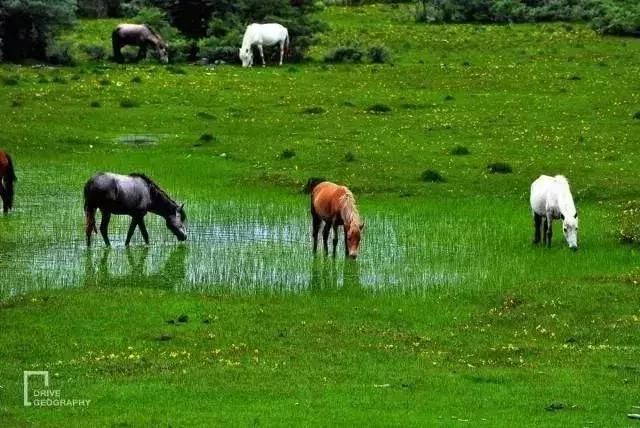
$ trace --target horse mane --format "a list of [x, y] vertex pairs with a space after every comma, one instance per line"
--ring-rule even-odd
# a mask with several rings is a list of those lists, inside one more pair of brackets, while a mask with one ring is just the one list
[[345, 225], [350, 224], [355, 220], [359, 224], [361, 224], [361, 221], [358, 209], [356, 205], [355, 199], [350, 191], [348, 191], [340, 198], [342, 222], [343, 221]]
[[166, 43], [163, 38], [160, 34], [155, 28], [148, 24], [143, 24], [158, 40], [160, 42], [163, 44], [165, 44]]
[[129, 176], [139, 178], [143, 180], [148, 185], [153, 197], [154, 196], [160, 196], [164, 199], [168, 201], [176, 207], [179, 205], [162, 189], [152, 180], [149, 177], [142, 173], [130, 173]]

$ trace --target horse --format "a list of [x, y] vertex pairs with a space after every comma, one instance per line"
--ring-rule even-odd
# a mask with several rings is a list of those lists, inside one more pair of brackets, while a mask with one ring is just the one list
[[14, 184], [17, 180], [12, 160], [9, 154], [4, 151], [0, 150], [0, 194], [3, 204], [3, 211], [5, 215], [13, 208], [14, 188]]
[[168, 63], [168, 45], [157, 31], [148, 25], [122, 23], [118, 25], [112, 33], [112, 40], [113, 52], [115, 60], [120, 63], [125, 62], [121, 52], [121, 48], [127, 45], [134, 45], [139, 47], [137, 61], [144, 59], [147, 53], [147, 48], [151, 47], [155, 49], [162, 63]]
[[532, 183], [531, 187], [530, 202], [534, 220], [534, 244], [539, 244], [541, 239], [541, 227], [543, 234], [543, 243], [550, 247], [552, 236], [552, 221], [555, 219], [562, 219], [563, 225], [563, 233], [569, 248], [575, 251], [578, 249], [578, 214], [573, 199], [567, 179], [563, 175], [550, 176], [542, 175]]
[[165, 218], [167, 228], [176, 236], [179, 241], [183, 241], [187, 239], [185, 228], [183, 224], [186, 220], [186, 214], [184, 210], [184, 204], [179, 205], [166, 194], [160, 187], [144, 174], [134, 173], [127, 175], [108, 173], [98, 173], [89, 179], [84, 187], [84, 206], [86, 223], [85, 228], [87, 247], [91, 246], [91, 236], [93, 232], [97, 233], [95, 217], [97, 208], [101, 210], [101, 217], [100, 232], [106, 246], [110, 246], [108, 235], [108, 225], [112, 214], [121, 215], [128, 215], [132, 217], [125, 243], [127, 247], [137, 226], [140, 230], [146, 245], [150, 244], [144, 220], [148, 211]]
[[353, 194], [347, 187], [338, 185], [328, 181], [312, 180], [308, 183], [307, 188], [311, 195], [311, 205], [313, 249], [314, 255], [317, 251], [318, 234], [322, 223], [324, 221], [323, 237], [325, 254], [328, 255], [328, 240], [330, 231], [333, 227], [333, 256], [335, 259], [338, 240], [338, 226], [344, 226], [345, 256], [354, 260], [358, 255], [359, 247], [364, 224], [360, 218]]
[[251, 67], [253, 64], [253, 56], [252, 47], [257, 45], [262, 61], [263, 68], [266, 65], [263, 52], [263, 46], [271, 46], [279, 44], [280, 50], [280, 58], [279, 65], [282, 66], [285, 51], [289, 46], [289, 36], [287, 28], [279, 24], [275, 23], [259, 24], [254, 23], [247, 26], [246, 30], [243, 37], [242, 45], [239, 51], [239, 56], [242, 62], [242, 67]]

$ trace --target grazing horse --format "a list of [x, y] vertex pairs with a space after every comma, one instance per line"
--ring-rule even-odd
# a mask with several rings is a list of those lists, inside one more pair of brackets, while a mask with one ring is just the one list
[[108, 237], [108, 225], [112, 214], [121, 215], [128, 215], [132, 217], [125, 243], [127, 247], [136, 228], [138, 226], [146, 244], [149, 243], [148, 234], [143, 220], [148, 211], [165, 218], [167, 226], [179, 241], [184, 241], [187, 237], [183, 223], [186, 219], [186, 215], [182, 205], [179, 205], [168, 196], [160, 187], [143, 174], [133, 173], [128, 176], [110, 173], [97, 173], [85, 185], [84, 190], [86, 225], [85, 229], [87, 246], [91, 246], [91, 233], [96, 232], [95, 217], [96, 210], [100, 209], [102, 215], [100, 227], [100, 232], [106, 245], [111, 246]]
[[346, 187], [326, 181], [311, 180], [306, 187], [311, 193], [311, 212], [313, 227], [313, 253], [317, 252], [318, 233], [322, 222], [324, 222], [323, 237], [325, 254], [328, 254], [328, 241], [330, 229], [333, 228], [333, 254], [335, 258], [338, 239], [338, 227], [343, 225], [344, 231], [346, 256], [354, 260], [357, 256], [364, 224], [360, 218], [352, 192]]
[[0, 194], [3, 204], [3, 211], [6, 215], [13, 207], [14, 187], [14, 183], [17, 179], [11, 157], [4, 151], [0, 150]]
[[578, 249], [578, 215], [574, 203], [567, 179], [561, 175], [553, 177], [542, 175], [532, 183], [531, 188], [530, 202], [534, 219], [534, 244], [540, 243], [541, 233], [541, 226], [543, 230], [543, 243], [550, 247], [552, 235], [552, 221], [555, 219], [562, 219], [564, 236], [570, 248], [574, 251]]
[[148, 47], [152, 47], [157, 53], [162, 63], [168, 63], [168, 46], [158, 32], [150, 26], [146, 25], [122, 23], [118, 25], [112, 33], [112, 40], [113, 52], [115, 60], [120, 63], [125, 62], [121, 52], [121, 48], [127, 45], [134, 45], [140, 47], [137, 58], [138, 62], [146, 57]]
[[247, 26], [239, 52], [239, 56], [242, 62], [242, 67], [251, 67], [253, 64], [253, 56], [252, 47], [257, 45], [262, 61], [263, 68], [266, 65], [263, 52], [263, 46], [271, 46], [279, 44], [280, 50], [280, 58], [279, 65], [282, 66], [285, 51], [289, 46], [289, 36], [287, 28], [277, 23], [259, 24], [254, 23]]

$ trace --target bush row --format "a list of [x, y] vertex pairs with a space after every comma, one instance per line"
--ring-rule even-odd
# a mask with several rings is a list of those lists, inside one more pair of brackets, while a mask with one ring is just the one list
[[589, 21], [597, 31], [605, 34], [626, 35], [640, 36], [640, 3], [636, 0], [417, 0], [416, 5], [416, 19], [421, 22], [474, 22], [497, 23], [520, 22], [563, 21]]

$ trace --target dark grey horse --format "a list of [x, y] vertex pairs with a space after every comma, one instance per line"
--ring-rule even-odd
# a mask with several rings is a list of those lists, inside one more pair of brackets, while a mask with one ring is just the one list
[[100, 227], [100, 232], [106, 245], [110, 246], [108, 235], [108, 225], [112, 214], [121, 215], [128, 215], [132, 217], [125, 243], [128, 246], [136, 227], [138, 227], [146, 244], [149, 243], [148, 235], [144, 222], [144, 217], [148, 211], [165, 218], [167, 226], [179, 241], [184, 241], [187, 237], [183, 223], [186, 219], [186, 215], [182, 205], [179, 205], [152, 181], [144, 175], [135, 173], [128, 175], [122, 175], [110, 173], [97, 173], [85, 185], [84, 189], [86, 225], [85, 233], [88, 247], [91, 243], [91, 236], [93, 232], [97, 233], [95, 216], [96, 210], [100, 209], [102, 217]]
[[168, 63], [168, 46], [158, 32], [148, 25], [132, 24], [123, 23], [118, 25], [112, 33], [112, 38], [113, 52], [115, 60], [121, 63], [125, 61], [121, 52], [121, 48], [127, 45], [134, 45], [139, 47], [137, 60], [143, 60], [146, 56], [148, 47], [154, 48], [160, 59], [164, 64]]

